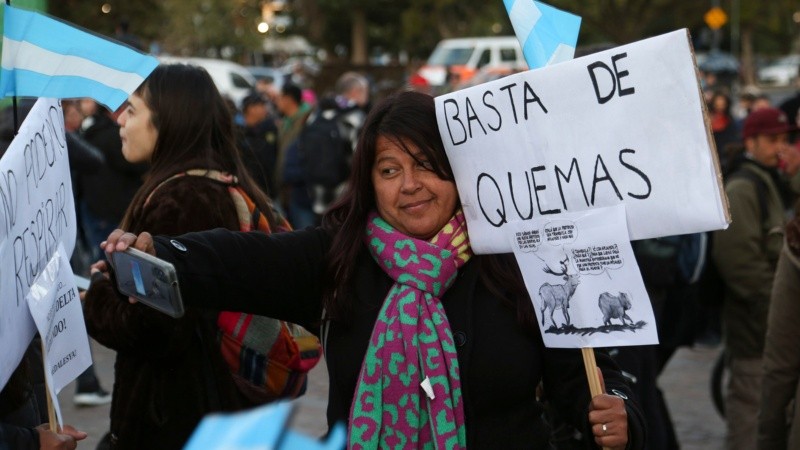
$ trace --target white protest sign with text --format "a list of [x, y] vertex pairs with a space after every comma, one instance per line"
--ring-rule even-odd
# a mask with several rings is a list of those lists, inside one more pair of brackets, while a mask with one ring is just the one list
[[75, 210], [71, 183], [62, 109], [57, 99], [39, 99], [31, 110], [13, 141], [0, 161], [0, 346], [4, 349], [0, 354], [0, 387], [4, 386], [13, 371], [19, 363], [35, 332], [35, 327], [26, 303], [26, 296], [34, 280], [54, 254], [59, 244], [63, 244], [68, 257], [75, 246], [76, 230]]
[[[58, 249], [44, 269], [36, 278], [27, 295], [27, 303], [35, 323], [44, 343], [44, 362], [45, 374], [52, 399], [57, 399], [57, 394], [91, 365], [91, 356], [81, 303], [68, 258], [62, 244]], [[63, 423], [59, 409], [56, 407], [59, 423]]]
[[477, 254], [511, 252], [507, 230], [510, 223], [625, 203], [631, 240], [726, 228], [729, 216], [718, 176], [718, 164], [704, 115], [704, 107], [687, 31], [682, 30], [536, 70], [521, 73], [435, 98], [437, 119], [468, 223], [472, 248]]
[[509, 225], [509, 239], [533, 304], [546, 346], [563, 348], [620, 346], [658, 344], [658, 339], [654, 314], [629, 241], [624, 204], [580, 212], [563, 214], [557, 217], [537, 217], [529, 221], [518, 221]]

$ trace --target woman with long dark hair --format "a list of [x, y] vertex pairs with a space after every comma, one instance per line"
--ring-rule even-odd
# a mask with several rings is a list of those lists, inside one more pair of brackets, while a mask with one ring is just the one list
[[[123, 154], [129, 162], [149, 162], [151, 167], [125, 214], [121, 225], [125, 229], [173, 234], [217, 228], [240, 230], [240, 221], [229, 188], [240, 187], [266, 217], [272, 231], [286, 225], [274, 214], [267, 196], [258, 189], [243, 165], [235, 143], [232, 117], [208, 73], [197, 67], [185, 65], [163, 65], [156, 68], [130, 98], [119, 120]], [[217, 310], [190, 306], [182, 318], [174, 319], [140, 304], [132, 305], [120, 298], [109, 278], [93, 274], [93, 282], [85, 296], [85, 316], [89, 333], [99, 342], [117, 352], [110, 426], [112, 449], [177, 449], [182, 447], [201, 418], [210, 411], [234, 410], [253, 405], [237, 389], [217, 343]], [[108, 273], [108, 268], [104, 261], [93, 265], [94, 274]]]
[[[236, 308], [279, 317], [311, 328], [320, 323], [330, 382], [327, 422], [348, 422], [348, 448], [549, 448], [551, 435], [536, 388], [541, 381], [552, 409], [599, 445], [616, 449], [643, 447], [644, 424], [639, 409], [628, 397], [629, 389], [607, 355], [597, 356], [609, 394], [590, 398], [580, 351], [545, 348], [535, 321], [533, 307], [512, 255], [473, 255], [452, 172], [436, 124], [434, 100], [426, 94], [403, 92], [376, 104], [366, 120], [354, 157], [351, 179], [345, 195], [325, 214], [321, 228], [264, 236], [220, 230], [165, 238], [116, 230], [102, 247], [109, 253], [132, 246], [172, 262], [178, 271], [182, 294], [188, 304], [217, 308]], [[270, 300], [254, 300], [258, 292], [267, 292]]]

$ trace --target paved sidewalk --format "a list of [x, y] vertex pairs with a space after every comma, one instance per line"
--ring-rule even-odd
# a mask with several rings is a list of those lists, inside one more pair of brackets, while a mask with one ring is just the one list
[[[723, 450], [724, 423], [713, 408], [709, 387], [709, 374], [719, 349], [698, 347], [694, 349], [682, 349], [676, 353], [662, 377], [660, 383], [669, 406], [683, 450]], [[298, 400], [298, 410], [292, 423], [292, 428], [312, 436], [320, 436], [327, 431], [325, 415], [327, 396], [327, 371], [323, 361], [312, 371], [307, 395]], [[82, 449], [93, 449], [108, 427], [108, 406], [88, 408], [76, 408], [72, 402], [75, 387], [71, 384], [58, 395], [65, 421], [89, 433], [89, 437], [78, 446]], [[114, 353], [92, 341], [96, 368], [102, 384], [108, 390], [112, 388]]]
[[724, 448], [725, 424], [714, 408], [711, 397], [710, 384], [710, 375], [713, 364], [720, 350], [719, 348], [697, 347], [692, 349], [684, 348], [678, 351], [669, 363], [659, 381], [671, 414], [682, 450], [720, 450]]

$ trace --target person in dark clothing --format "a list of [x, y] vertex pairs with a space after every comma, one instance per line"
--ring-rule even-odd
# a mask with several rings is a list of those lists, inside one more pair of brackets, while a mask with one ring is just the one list
[[737, 123], [731, 113], [731, 101], [727, 94], [720, 92], [715, 92], [709, 103], [709, 113], [714, 140], [721, 165], [721, 169], [723, 173], [727, 173], [730, 160], [730, 146], [740, 141], [740, 131]]
[[625, 381], [607, 354], [598, 352], [597, 359], [608, 393], [591, 398], [580, 350], [545, 348], [537, 325], [534, 309], [513, 255], [473, 255], [454, 179], [437, 126], [433, 97], [417, 92], [402, 92], [377, 104], [367, 117], [355, 155], [350, 181], [342, 198], [327, 212], [320, 227], [266, 236], [218, 229], [170, 238], [114, 230], [103, 247], [106, 252], [122, 251], [131, 246], [171, 262], [176, 267], [183, 300], [189, 305], [252, 311], [311, 327], [319, 324], [329, 369], [328, 423], [348, 422], [350, 448], [382, 448], [405, 442], [459, 449], [548, 448], [551, 433], [535, 388], [542, 380], [557, 410], [598, 445], [617, 450], [644, 448], [645, 428], [642, 415]]
[[798, 74], [797, 79], [795, 82], [798, 90], [795, 95], [787, 99], [778, 106], [786, 115], [790, 124], [794, 125], [796, 128], [790, 135], [790, 142], [800, 145], [800, 125], [800, 66], [798, 66]]
[[144, 46], [138, 36], [130, 32], [130, 24], [128, 18], [122, 18], [118, 23], [115, 29], [115, 33], [114, 38], [123, 43], [137, 50], [144, 50]]
[[277, 158], [277, 138], [278, 132], [276, 124], [273, 118], [269, 116], [266, 100], [258, 94], [250, 94], [242, 100], [242, 113], [244, 124], [240, 128], [242, 136], [240, 148], [245, 165], [262, 190], [273, 198], [277, 192], [273, 177]]
[[96, 250], [95, 260], [104, 257], [97, 249], [97, 245], [107, 236], [110, 231], [117, 227], [125, 211], [133, 196], [142, 183], [142, 176], [149, 166], [143, 163], [133, 164], [125, 160], [121, 150], [122, 146], [119, 134], [119, 127], [114, 121], [107, 110], [91, 99], [82, 99], [81, 109], [85, 117], [81, 125], [80, 136], [102, 152], [107, 163], [95, 173], [79, 173], [79, 184], [83, 197], [80, 207], [82, 217], [85, 223], [89, 244]]
[[0, 393], [0, 450], [71, 450], [76, 448], [77, 442], [86, 438], [87, 434], [68, 425], [64, 425], [59, 433], [52, 432], [46, 422], [48, 416], [45, 393], [44, 369], [42, 364], [41, 341], [38, 337], [32, 341], [18, 366]]

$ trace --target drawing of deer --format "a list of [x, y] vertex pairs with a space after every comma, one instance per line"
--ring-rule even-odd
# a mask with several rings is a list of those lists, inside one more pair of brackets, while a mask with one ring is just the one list
[[565, 255], [565, 259], [560, 262], [561, 268], [560, 272], [553, 271], [547, 264], [543, 270], [544, 272], [561, 277], [565, 280], [565, 284], [559, 284], [553, 285], [549, 283], [544, 283], [539, 290], [539, 294], [542, 300], [541, 312], [542, 316], [542, 327], [545, 323], [545, 312], [550, 308], [550, 318], [554, 326], [556, 326], [553, 316], [556, 309], [561, 309], [566, 321], [566, 325], [570, 325], [570, 318], [568, 310], [569, 306], [569, 301], [578, 286], [580, 274], [576, 273], [572, 275], [567, 274], [569, 263], [569, 257]]

